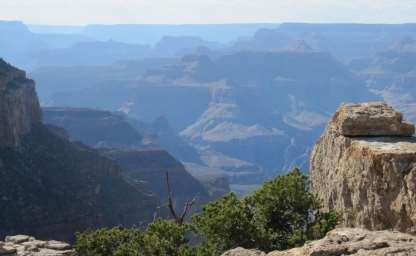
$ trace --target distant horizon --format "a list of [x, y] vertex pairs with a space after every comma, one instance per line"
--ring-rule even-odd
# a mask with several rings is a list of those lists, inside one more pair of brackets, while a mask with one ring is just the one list
[[386, 23], [377, 22], [373, 23], [357, 22], [315, 22], [297, 21], [267, 22], [238, 22], [220, 23], [222, 22], [214, 23], [216, 22], [208, 23], [96, 23], [74, 24], [57, 24], [35, 23], [28, 23], [22, 20], [6, 20], [0, 18], [0, 22], [19, 22], [25, 24], [23, 25], [32, 26], [59, 27], [72, 27], [99, 26], [134, 26], [138, 25], [161, 26], [177, 26], [200, 25], [202, 26], [207, 25], [269, 25], [295, 24], [327, 25], [416, 25], [416, 21], [412, 22], [402, 22], [392, 23], [384, 22]]
[[325, 23], [390, 24], [416, 23], [416, 0], [402, 0], [398, 1], [384, 0], [301, 0], [296, 1], [288, 0], [231, 0], [227, 1], [215, 0], [155, 0], [151, 1], [139, 0], [49, 0], [2, 0], [0, 8], [0, 20], [21, 20], [26, 24], [55, 25], [59, 26], [68, 25], [82, 26], [89, 24], [221, 24], [280, 23], [286, 22], [307, 23]]

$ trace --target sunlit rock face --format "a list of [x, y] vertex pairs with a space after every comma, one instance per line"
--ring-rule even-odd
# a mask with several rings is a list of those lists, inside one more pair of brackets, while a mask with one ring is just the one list
[[374, 230], [393, 229], [410, 233], [416, 233], [416, 138], [412, 136], [414, 132], [414, 126], [403, 121], [402, 115], [384, 103], [366, 103], [364, 104], [347, 104], [340, 107], [328, 125], [325, 131], [313, 149], [310, 165], [310, 172], [313, 190], [321, 198], [325, 208], [335, 210], [342, 214], [343, 225], [350, 227], [362, 227]]

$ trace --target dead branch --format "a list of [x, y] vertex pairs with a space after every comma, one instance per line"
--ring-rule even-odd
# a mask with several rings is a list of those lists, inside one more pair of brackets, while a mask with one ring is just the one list
[[168, 197], [168, 207], [172, 216], [179, 225], [181, 225], [184, 223], [185, 219], [194, 205], [196, 201], [196, 197], [195, 197], [191, 200], [186, 202], [182, 213], [180, 216], [177, 214], [174, 206], [174, 198], [170, 183], [169, 174], [170, 173], [166, 172], [166, 178]]

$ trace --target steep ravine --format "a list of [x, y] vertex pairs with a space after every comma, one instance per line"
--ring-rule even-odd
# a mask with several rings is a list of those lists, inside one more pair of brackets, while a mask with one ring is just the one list
[[52, 239], [72, 240], [75, 232], [97, 227], [120, 225], [138, 225], [150, 221], [157, 206], [154, 197], [143, 187], [130, 185], [123, 179], [119, 166], [113, 161], [100, 155], [94, 150], [78, 143], [71, 142], [54, 128], [41, 123], [41, 113], [33, 81], [26, 78], [25, 73], [0, 60], [0, 181], [0, 237], [22, 233], [35, 236], [41, 239]]

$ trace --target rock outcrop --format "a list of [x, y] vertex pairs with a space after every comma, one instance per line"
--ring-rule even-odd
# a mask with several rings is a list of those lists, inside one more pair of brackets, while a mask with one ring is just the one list
[[364, 229], [352, 228], [343, 228], [330, 231], [323, 239], [307, 243], [303, 247], [291, 249], [286, 251], [275, 251], [267, 254], [254, 250], [247, 250], [239, 248], [226, 252], [221, 256], [340, 256], [344, 255], [365, 256], [407, 256], [416, 255], [416, 237], [407, 234], [391, 231], [369, 231]]
[[140, 184], [149, 191], [158, 196], [161, 205], [167, 205], [168, 193], [166, 183], [166, 172], [168, 172], [171, 186], [175, 199], [175, 204], [178, 209], [182, 209], [183, 205], [188, 201], [196, 197], [196, 206], [200, 207], [212, 199], [204, 187], [198, 180], [188, 173], [183, 164], [178, 161], [165, 150], [144, 150], [120, 149], [114, 148], [101, 151], [103, 155], [115, 161], [122, 167], [125, 178], [131, 182]]
[[330, 124], [331, 128], [332, 129], [339, 134], [345, 136], [411, 136], [415, 133], [415, 129], [414, 125], [403, 121], [403, 115], [384, 103], [366, 103], [362, 104], [347, 104], [342, 106], [335, 114]]
[[54, 239], [70, 241], [74, 238], [74, 233], [85, 229], [119, 225], [128, 226], [146, 223], [152, 220], [154, 211], [158, 206], [154, 196], [148, 191], [138, 184], [131, 184], [123, 178], [120, 168], [115, 161], [102, 156], [95, 150], [81, 144], [72, 142], [67, 139], [63, 131], [52, 128], [41, 123], [40, 110], [34, 87], [34, 82], [25, 78], [24, 72], [16, 69], [0, 60], [0, 237], [22, 233], [32, 235], [42, 239]]
[[266, 256], [266, 253], [263, 252], [258, 250], [250, 249], [250, 250], [240, 247], [228, 251], [222, 254], [222, 256]]
[[32, 124], [41, 120], [41, 112], [40, 107], [36, 93], [34, 81], [27, 78], [25, 72], [8, 65], [4, 60], [0, 59], [0, 143], [0, 147], [16, 147], [19, 143], [22, 136], [30, 132], [31, 126]]
[[92, 147], [129, 147], [134, 148], [142, 146], [142, 135], [133, 127], [127, 121], [122, 114], [103, 110], [79, 108], [67, 108], [48, 107], [42, 108], [43, 114], [43, 119], [44, 123], [50, 124], [61, 127], [68, 131], [71, 138]]
[[328, 125], [326, 130], [313, 149], [310, 164], [310, 173], [313, 191], [317, 193], [326, 209], [335, 210], [342, 214], [342, 225], [349, 227], [360, 227], [375, 230], [393, 229], [410, 233], [416, 233], [416, 138], [411, 136], [414, 132], [414, 126], [403, 121], [402, 115], [385, 104], [376, 102], [361, 104], [348, 104], [341, 106]]
[[3, 256], [77, 256], [76, 252], [70, 247], [72, 246], [67, 243], [53, 240], [49, 241], [44, 241], [38, 240], [33, 237], [25, 235], [18, 235], [14, 236], [7, 236], [4, 242], [0, 241], [0, 255]]

